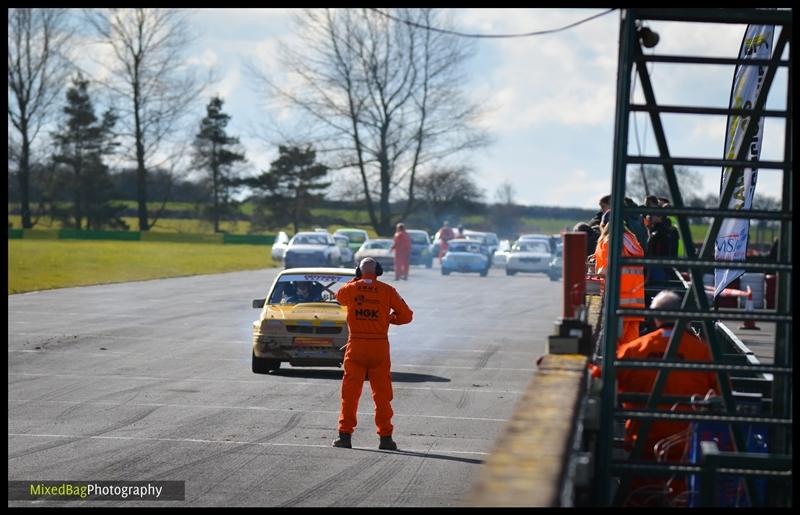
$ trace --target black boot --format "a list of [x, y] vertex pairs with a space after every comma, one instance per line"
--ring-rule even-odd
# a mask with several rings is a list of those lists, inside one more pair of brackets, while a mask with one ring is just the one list
[[391, 435], [387, 436], [380, 436], [380, 443], [378, 448], [384, 450], [397, 450], [397, 444], [393, 440]]
[[339, 432], [339, 437], [331, 444], [335, 447], [346, 448], [352, 448], [351, 439], [351, 434]]

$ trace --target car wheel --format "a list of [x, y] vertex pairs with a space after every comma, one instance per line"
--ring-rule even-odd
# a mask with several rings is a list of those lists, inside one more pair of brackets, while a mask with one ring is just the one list
[[259, 374], [266, 374], [271, 371], [277, 370], [280, 368], [281, 362], [280, 360], [262, 358], [258, 358], [253, 351], [252, 358], [252, 372]]
[[441, 274], [444, 275], [449, 275], [450, 273], [450, 271], [446, 269], [442, 268], [441, 270]]
[[551, 273], [548, 274], [551, 281], [558, 281], [560, 278], [557, 274]]
[[433, 265], [433, 261], [431, 258], [425, 265], [426, 268], [431, 269]]
[[506, 271], [506, 275], [508, 276], [512, 276], [516, 274], [516, 272], [515, 270], [511, 270], [507, 268]]
[[481, 270], [480, 275], [482, 277], [486, 277], [488, 273], [488, 269], [486, 269], [482, 271]]

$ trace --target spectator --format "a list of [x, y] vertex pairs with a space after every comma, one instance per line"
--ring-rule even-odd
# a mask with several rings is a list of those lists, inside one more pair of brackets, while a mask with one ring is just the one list
[[463, 224], [459, 224], [457, 228], [457, 235], [456, 237], [461, 239], [465, 238], [464, 233], [464, 228]]
[[[678, 221], [675, 216], [667, 216], [663, 217], [666, 223], [671, 227], [671, 231], [673, 235], [672, 242], [671, 255], [682, 257], [686, 255], [684, 246], [677, 229]], [[668, 208], [672, 206], [667, 199], [661, 198], [659, 200], [659, 207], [664, 208]]]
[[[643, 223], [641, 214], [634, 214], [626, 214], [625, 220], [629, 228], [633, 232], [642, 248], [646, 247], [648, 239], [648, 233], [646, 228]], [[624, 203], [626, 208], [631, 207], [639, 207], [630, 197], [624, 197]]]
[[[619, 301], [620, 307], [645, 309], [644, 271], [642, 266], [623, 266], [621, 269]], [[611, 213], [610, 209], [603, 217], [601, 221], [601, 231], [595, 251], [596, 273], [601, 276], [606, 274], [608, 263], [608, 246], [611, 234]], [[620, 345], [639, 337], [640, 322], [645, 318], [638, 316], [627, 316], [622, 318], [622, 326], [619, 332], [617, 344]], [[623, 223], [623, 234], [622, 257], [643, 257], [644, 253], [635, 236]]]
[[[677, 231], [671, 224], [668, 218], [654, 214], [647, 215], [649, 237], [647, 241], [646, 250], [646, 256], [653, 257], [673, 258], [677, 257], [677, 245], [678, 235]], [[648, 266], [646, 270], [646, 280], [648, 284], [658, 283], [663, 282], [672, 278], [671, 267], [653, 266]]]
[[[644, 201], [644, 206], [649, 208], [652, 207], [659, 207], [658, 198], [654, 195], [648, 195]], [[646, 228], [649, 228], [649, 220], [648, 216], [643, 216], [643, 223]]]
[[589, 225], [593, 227], [599, 226], [601, 222], [602, 217], [610, 208], [611, 195], [607, 195], [600, 198], [599, 203], [600, 211], [595, 214], [593, 218], [589, 221]]
[[[674, 325], [674, 320], [656, 318], [654, 321], [657, 329], [619, 347], [616, 354], [618, 360], [664, 359]], [[661, 395], [689, 397], [695, 395], [703, 397], [712, 394], [717, 395], [720, 391], [717, 375], [711, 371], [673, 370], [668, 373]], [[617, 388], [619, 393], [651, 394], [657, 372], [653, 369], [637, 369], [620, 367], [617, 371]], [[653, 421], [646, 435], [646, 442], [638, 459], [656, 461], [655, 445], [686, 430], [690, 424], [685, 421]], [[686, 328], [681, 335], [675, 360], [713, 363], [708, 345]], [[649, 307], [654, 310], [667, 310], [678, 311], [681, 307], [681, 297], [673, 291], [665, 290], [655, 296]], [[625, 423], [625, 448], [630, 451], [637, 440], [640, 419], [628, 419]], [[647, 478], [637, 477], [631, 483], [632, 492], [650, 486], [665, 486], [664, 478]], [[673, 404], [669, 402], [660, 404], [655, 408], [660, 411], [692, 411], [692, 406], [687, 402]], [[673, 462], [682, 461], [684, 446], [674, 445], [666, 449], [666, 460]], [[671, 481], [671, 495], [681, 494], [686, 489], [685, 480]], [[623, 408], [627, 410], [644, 409], [646, 402], [623, 402]]]
[[585, 232], [587, 235], [587, 242], [586, 257], [590, 256], [594, 253], [600, 233], [598, 227], [592, 227], [588, 224], [584, 222], [578, 222], [573, 228], [573, 232]]

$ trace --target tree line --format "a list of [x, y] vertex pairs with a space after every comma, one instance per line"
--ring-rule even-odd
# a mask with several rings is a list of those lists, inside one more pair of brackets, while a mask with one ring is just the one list
[[[301, 45], [281, 48], [283, 67], [302, 79], [290, 89], [255, 65], [251, 70], [255, 81], [294, 111], [304, 127], [275, 144], [279, 156], [267, 169], [243, 177], [242, 166], [249, 164], [237, 136], [227, 134], [223, 98], [212, 97], [191, 140], [175, 141], [178, 126], [214, 79], [205, 78], [187, 65], [184, 55], [192, 40], [186, 10], [155, 8], [110, 8], [106, 9], [10, 8], [8, 14], [9, 122], [9, 174], [15, 177], [23, 228], [31, 228], [44, 209], [73, 227], [120, 226], [108, 187], [111, 161], [124, 161], [136, 172], [137, 229], [147, 231], [163, 212], [163, 205], [154, 211], [147, 204], [164, 199], [153, 197], [154, 178], [161, 172], [174, 175], [182, 170], [203, 171], [215, 230], [235, 203], [230, 194], [242, 186], [257, 195], [263, 211], [291, 218], [296, 225], [333, 178], [357, 178], [359, 198], [377, 232], [387, 235], [399, 219], [407, 219], [422, 201], [420, 190], [449, 159], [451, 171], [461, 168], [458, 156], [488, 143], [488, 136], [475, 124], [482, 110], [463, 93], [463, 65], [471, 54], [471, 47], [451, 37], [424, 28], [432, 25], [447, 27], [449, 22], [434, 8], [391, 9], [395, 22], [369, 9], [305, 9], [297, 16], [295, 28], [303, 36]], [[109, 50], [101, 73], [91, 74], [79, 67], [80, 38], [88, 34]], [[67, 212], [56, 207], [54, 199], [67, 193], [72, 202]], [[98, 97], [106, 99], [107, 107], [98, 111]], [[33, 190], [41, 201], [32, 207]], [[180, 162], [184, 155], [191, 155], [191, 163]], [[390, 207], [400, 202], [403, 208], [396, 212]]]
[[[298, 44], [281, 44], [278, 55], [282, 70], [294, 77], [290, 88], [280, 76], [252, 63], [247, 72], [266, 97], [292, 111], [298, 126], [277, 125], [269, 146], [278, 156], [270, 163], [253, 163], [236, 134], [231, 134], [222, 96], [205, 94], [215, 78], [190, 66], [185, 54], [193, 41], [187, 10], [160, 8], [112, 8], [102, 9], [8, 8], [8, 147], [9, 199], [18, 199], [23, 228], [30, 228], [44, 215], [76, 228], [126, 228], [117, 199], [135, 189], [137, 229], [146, 232], [163, 216], [168, 202], [188, 198], [204, 205], [204, 214], [219, 232], [221, 219], [237, 215], [242, 196], [256, 205], [253, 226], [262, 228], [309, 225], [311, 209], [328, 197], [356, 203], [379, 235], [390, 235], [397, 221], [414, 221], [435, 227], [444, 219], [488, 209], [498, 226], [511, 228], [525, 209], [515, 204], [513, 184], [499, 184], [492, 204], [475, 184], [467, 155], [492, 141], [478, 123], [484, 109], [465, 94], [464, 65], [474, 52], [473, 44], [427, 27], [450, 28], [451, 23], [440, 10], [425, 8], [390, 8], [391, 19], [372, 9], [298, 9], [294, 22]], [[80, 67], [81, 42], [91, 36], [108, 55], [94, 74]], [[178, 129], [188, 123], [193, 128], [185, 134]], [[204, 105], [205, 115], [189, 115]], [[194, 182], [180, 178], [192, 174]]]

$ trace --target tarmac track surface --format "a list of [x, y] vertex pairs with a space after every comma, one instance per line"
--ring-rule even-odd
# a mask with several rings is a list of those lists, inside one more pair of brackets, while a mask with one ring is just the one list
[[8, 480], [185, 480], [186, 501], [9, 501], [9, 506], [161, 506], [456, 506], [461, 502], [536, 368], [535, 360], [544, 353], [544, 342], [560, 312], [562, 283], [537, 274], [508, 277], [496, 268], [486, 277], [463, 273], [442, 277], [437, 265], [431, 270], [412, 266], [409, 281], [394, 281], [392, 271], [381, 278], [398, 289], [414, 312], [413, 324], [390, 328], [393, 370], [396, 452], [378, 451], [370, 387], [365, 383], [352, 450], [332, 448], [339, 413], [341, 369], [284, 367], [276, 373], [258, 376], [250, 371], [251, 325], [258, 312], [250, 307], [251, 299], [264, 296], [278, 270], [273, 269], [35, 292], [8, 296]]

